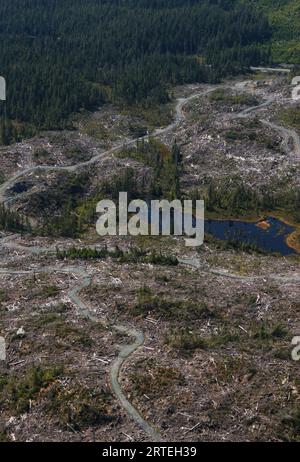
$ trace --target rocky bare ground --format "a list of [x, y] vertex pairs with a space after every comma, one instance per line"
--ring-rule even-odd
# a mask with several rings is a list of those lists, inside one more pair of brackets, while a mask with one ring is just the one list
[[[298, 363], [291, 360], [291, 338], [300, 334], [299, 315], [299, 256], [285, 258], [225, 249], [209, 239], [198, 251], [185, 248], [181, 238], [107, 238], [100, 240], [93, 228], [77, 240], [2, 233], [0, 237], [0, 306], [1, 314], [0, 333], [7, 341], [7, 362], [1, 362], [0, 377], [1, 398], [0, 437], [5, 440], [26, 441], [80, 440], [123, 441], [152, 439], [143, 421], [165, 441], [297, 440], [299, 425], [299, 392], [300, 380]], [[287, 85], [272, 78], [268, 79], [227, 82], [183, 106], [185, 120], [158, 134], [165, 144], [171, 145], [176, 137], [183, 153], [182, 188], [187, 191], [199, 188], [205, 178], [225, 178], [237, 176], [254, 188], [263, 184], [271, 189], [282, 183], [299, 186], [298, 164], [281, 133], [264, 124], [261, 120], [276, 122], [276, 111], [290, 103]], [[51, 153], [45, 160], [55, 169], [30, 172], [8, 186], [12, 189], [21, 182], [27, 183], [7, 192], [15, 206], [36, 218], [42, 215], [51, 203], [41, 207], [39, 199], [53, 197], [53, 191], [65, 184], [66, 173], [55, 168], [68, 165], [73, 167], [104, 151], [100, 141], [82, 132], [82, 125], [79, 132], [52, 134], [1, 151], [5, 179], [25, 168], [41, 165], [33, 153], [47, 148]], [[179, 265], [148, 264], [142, 261], [128, 262], [109, 257], [96, 260], [57, 260], [56, 248], [64, 249], [73, 247], [137, 248], [179, 257]], [[85, 176], [85, 186], [80, 193], [89, 198], [102, 181], [118, 176], [130, 165], [144, 181], [152, 172], [139, 162], [106, 152], [93, 165], [83, 164], [78, 173]], [[129, 333], [133, 328], [146, 339], [126, 359], [117, 378], [127, 400], [139, 415], [134, 419], [112, 386], [111, 373], [119, 351], [134, 340]], [[185, 97], [203, 91], [203, 86], [184, 88]], [[108, 119], [106, 130], [111, 133], [111, 123], [124, 118]], [[126, 327], [127, 335], [113, 328], [119, 324]], [[265, 102], [269, 104], [251, 112], [250, 108]], [[93, 317], [88, 320], [83, 317], [87, 308]], [[120, 138], [112, 136], [110, 141], [118, 145]], [[126, 126], [124, 143], [128, 135]]]
[[[148, 437], [124, 412], [112, 392], [109, 375], [119, 345], [129, 343], [128, 338], [105, 326], [106, 321], [134, 327], [145, 335], [145, 342], [126, 362], [121, 370], [120, 384], [128, 399], [142, 416], [168, 441], [221, 440], [266, 440], [297, 439], [297, 410], [299, 406], [299, 365], [291, 360], [291, 338], [299, 333], [299, 259], [293, 256], [288, 259], [216, 250], [213, 244], [207, 244], [200, 252], [191, 251], [190, 256], [179, 239], [168, 239], [163, 245], [164, 251], [183, 257], [187, 261], [176, 266], [151, 265], [142, 263], [122, 263], [110, 258], [94, 262], [75, 260], [57, 261], [55, 254], [33, 255], [20, 239], [10, 237], [2, 244], [2, 263], [16, 271], [37, 270], [30, 274], [1, 274], [1, 335], [5, 336], [8, 346], [7, 362], [1, 364], [3, 395], [1, 420], [3, 437], [18, 440], [93, 440], [108, 441], [144, 440]], [[60, 373], [30, 396], [30, 408], [26, 407], [26, 396], [12, 394], [13, 386], [19, 389], [33, 365], [49, 372], [54, 367], [62, 366]], [[78, 284], [78, 275], [62, 273], [64, 268], [83, 266], [92, 283], [80, 292], [80, 298], [97, 320], [93, 322], [82, 319], [68, 292]], [[118, 245], [157, 248], [157, 239], [135, 240], [131, 237], [127, 243], [118, 238], [105, 242], [109, 248]], [[102, 419], [94, 421], [78, 404], [77, 392], [84, 389], [83, 402], [101, 413]], [[48, 242], [44, 239], [26, 243], [41, 249], [64, 245], [64, 241]], [[39, 268], [55, 267], [57, 272], [39, 273]], [[188, 262], [197, 259], [200, 263], [200, 269], [195, 268]], [[88, 243], [68, 241], [68, 245], [84, 246]], [[232, 273], [239, 278], [231, 279]]]
[[[180, 141], [185, 158], [185, 166], [182, 181], [183, 188], [187, 191], [199, 188], [208, 178], [217, 179], [221, 181], [229, 177], [241, 178], [244, 183], [256, 189], [262, 186], [274, 190], [278, 184], [288, 183], [299, 187], [299, 175], [295, 174], [299, 168], [299, 152], [293, 153], [292, 139], [286, 140], [282, 133], [263, 122], [276, 122], [276, 115], [283, 109], [294, 105], [291, 99], [291, 88], [281, 80], [271, 78], [263, 80], [248, 80], [241, 82], [231, 82], [224, 86], [224, 94], [217, 97], [210, 95], [192, 102], [186, 110], [187, 117], [176, 133], [176, 139]], [[270, 103], [261, 109], [248, 112], [248, 108], [266, 102]], [[166, 136], [163, 141], [171, 143], [171, 136]]]
[[[217, 86], [215, 92], [193, 99], [183, 107], [184, 119], [171, 130], [158, 130], [155, 135], [170, 147], [176, 138], [183, 153], [183, 171], [181, 177], [181, 187], [188, 194], [202, 187], [211, 180], [222, 182], [229, 178], [241, 180], [246, 186], [273, 192], [279, 187], [300, 187], [298, 174], [300, 151], [298, 146], [294, 152], [292, 134], [286, 133], [277, 116], [283, 108], [292, 107], [291, 89], [283, 78], [270, 77], [263, 80], [239, 80], [226, 82]], [[1, 151], [2, 180], [31, 167], [31, 171], [17, 179], [8, 194], [17, 204], [20, 200], [25, 206], [32, 195], [39, 194], [39, 189], [46, 192], [56, 177], [70, 173], [88, 173], [93, 190], [100, 184], [114, 177], [120, 177], [126, 168], [131, 167], [139, 171], [138, 177], [148, 180], [151, 176], [144, 168], [128, 158], [118, 159], [114, 153], [106, 150], [116, 147], [125, 147], [134, 139], [136, 132], [132, 129], [137, 123], [135, 117], [115, 114], [108, 108], [97, 116], [86, 116], [76, 123], [80, 131], [49, 134]], [[176, 96], [186, 97], [205, 90], [205, 86], [189, 86], [174, 91]], [[84, 164], [97, 155], [96, 169], [93, 164], [89, 166]], [[47, 170], [33, 170], [40, 165], [47, 166]], [[85, 127], [91, 123], [94, 128], [89, 130]], [[83, 164], [82, 168], [74, 168], [78, 163]], [[105, 127], [105, 134], [99, 127]], [[250, 109], [258, 105], [258, 109]]]

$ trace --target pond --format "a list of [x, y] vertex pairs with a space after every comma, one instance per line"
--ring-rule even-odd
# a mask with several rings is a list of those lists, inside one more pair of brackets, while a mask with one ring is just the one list
[[205, 223], [205, 232], [220, 240], [233, 242], [234, 243], [243, 243], [254, 247], [261, 251], [268, 253], [279, 253], [282, 255], [297, 254], [296, 250], [288, 246], [286, 240], [287, 236], [293, 232], [294, 228], [275, 218], [271, 217], [267, 217], [265, 220], [257, 222], [238, 221], [230, 220], [207, 220]]

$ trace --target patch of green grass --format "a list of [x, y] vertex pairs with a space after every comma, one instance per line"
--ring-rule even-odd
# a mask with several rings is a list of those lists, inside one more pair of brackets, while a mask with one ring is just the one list
[[1, 305], [2, 304], [8, 300], [8, 296], [6, 291], [4, 289], [0, 289], [0, 307]]
[[256, 104], [258, 104], [258, 100], [255, 96], [247, 94], [233, 94], [229, 92], [224, 89], [218, 89], [216, 90], [210, 94], [209, 98], [210, 102], [220, 102], [225, 104], [236, 105], [243, 105], [252, 106]]
[[9, 436], [7, 432], [7, 431], [4, 426], [0, 426], [0, 443], [7, 442], [9, 442]]
[[50, 312], [48, 313], [47, 313], [35, 318], [33, 321], [34, 326], [35, 328], [39, 328], [45, 326], [55, 323], [59, 322], [61, 321], [61, 317], [58, 313]]
[[162, 284], [166, 284], [170, 282], [170, 277], [164, 274], [155, 274], [155, 281]]
[[55, 323], [61, 319], [58, 313], [48, 313], [38, 318], [38, 325], [40, 326], [44, 326], [46, 325]]
[[105, 142], [109, 140], [111, 136], [109, 132], [101, 122], [97, 120], [88, 120], [84, 122], [83, 127], [83, 131], [86, 135], [99, 141], [101, 141]]
[[276, 326], [271, 326], [265, 323], [264, 323], [252, 334], [252, 338], [256, 340], [265, 341], [274, 341], [282, 339], [286, 339], [289, 335], [288, 331], [280, 324], [274, 325]]
[[299, 408], [294, 410], [291, 414], [282, 418], [281, 426], [280, 431], [280, 438], [281, 440], [283, 435], [285, 439], [289, 441], [300, 441], [300, 410]]
[[259, 134], [254, 130], [237, 130], [231, 129], [226, 131], [225, 131], [224, 135], [225, 139], [229, 142], [234, 141], [254, 141], [267, 149], [274, 150], [279, 150], [279, 142], [275, 140], [271, 137], [263, 134]]
[[67, 159], [75, 163], [75, 162], [79, 162], [86, 159], [86, 154], [84, 150], [78, 146], [71, 146], [67, 148], [66, 148], [63, 153]]
[[294, 128], [300, 131], [300, 107], [298, 104], [298, 106], [285, 109], [284, 109], [278, 113], [278, 117], [286, 126]]
[[60, 321], [53, 325], [54, 336], [63, 340], [66, 340], [74, 345], [78, 345], [79, 346], [88, 348], [93, 345], [93, 341], [89, 334], [82, 328], [75, 327], [68, 324], [64, 322]]
[[112, 397], [110, 393], [106, 391], [101, 391], [84, 387], [78, 384], [68, 389], [63, 389], [58, 385], [49, 390], [47, 396], [48, 400], [45, 406], [47, 412], [59, 421], [59, 425], [63, 428], [71, 427], [76, 430], [82, 430], [89, 427], [100, 426], [112, 422], [116, 417], [112, 410]]
[[238, 333], [232, 329], [227, 326], [225, 326], [217, 333], [209, 337], [202, 337], [198, 332], [185, 329], [176, 329], [166, 336], [165, 343], [169, 345], [183, 354], [192, 354], [198, 350], [212, 350], [217, 349], [232, 343], [236, 343], [240, 341], [240, 337]]
[[44, 367], [40, 366], [33, 366], [27, 370], [25, 376], [21, 377], [15, 375], [9, 376], [2, 376], [0, 379], [0, 385], [1, 393], [0, 400], [1, 406], [5, 407], [15, 414], [19, 415], [29, 411], [30, 401], [37, 399], [41, 390], [48, 387], [52, 383], [56, 381], [59, 376], [63, 373], [63, 368], [59, 366]]
[[178, 259], [174, 256], [160, 253], [153, 251], [149, 252], [135, 247], [130, 248], [127, 252], [117, 247], [113, 250], [109, 250], [106, 248], [99, 249], [87, 248], [80, 248], [72, 247], [66, 250], [61, 250], [57, 249], [56, 254], [57, 258], [63, 260], [68, 259], [75, 260], [79, 259], [84, 260], [93, 260], [111, 258], [116, 260], [121, 263], [147, 263], [155, 265], [168, 266], [174, 266], [178, 265]]
[[59, 287], [52, 285], [48, 285], [50, 286], [44, 286], [39, 292], [38, 290], [37, 296], [43, 298], [51, 298], [57, 296], [60, 292], [60, 291]]
[[68, 347], [66, 348], [77, 346], [89, 348], [93, 345], [93, 340], [87, 331], [82, 327], [78, 327], [67, 322], [67, 320], [64, 310], [62, 313], [58, 312], [49, 312], [32, 318], [30, 325], [27, 330], [33, 329], [37, 332], [40, 331], [49, 334], [53, 337], [53, 344], [61, 346], [61, 340]]
[[208, 344], [211, 348], [215, 348], [225, 346], [231, 343], [236, 343], [240, 341], [240, 335], [233, 329], [231, 329], [227, 327], [221, 329], [218, 333], [209, 338]]
[[177, 266], [178, 264], [178, 260], [175, 256], [171, 255], [161, 254], [163, 253], [158, 253], [154, 251], [153, 251], [148, 255], [146, 256], [145, 261], [147, 263], [154, 264], [152, 265], [171, 266]]
[[145, 105], [142, 104], [124, 108], [122, 112], [140, 120], [144, 120], [150, 130], [157, 128], [157, 127], [166, 126], [170, 124], [172, 120], [171, 110], [171, 106], [169, 104], [159, 105]]
[[165, 299], [161, 296], [153, 295], [151, 289], [145, 286], [137, 291], [137, 303], [130, 309], [135, 315], [140, 316], [138, 315], [146, 316], [150, 313], [162, 318], [172, 320], [192, 321], [194, 320], [211, 318], [217, 315], [211, 310], [208, 307], [204, 302], [185, 301]]
[[3, 390], [7, 384], [8, 380], [8, 377], [5, 375], [0, 375], [0, 391], [2, 394]]
[[286, 361], [290, 361], [291, 357], [291, 349], [289, 344], [288, 346], [284, 346], [280, 347], [274, 349], [274, 357], [281, 360]]
[[63, 314], [72, 310], [72, 306], [70, 304], [66, 303], [58, 303], [58, 304], [51, 306], [51, 312], [58, 314]]
[[134, 395], [141, 396], [146, 395], [150, 397], [155, 397], [160, 396], [171, 390], [174, 385], [183, 385], [185, 381], [183, 376], [180, 370], [171, 366], [167, 367], [157, 364], [152, 360], [145, 360], [147, 361], [142, 361], [135, 366], [135, 371], [131, 374], [132, 388]]
[[36, 161], [43, 161], [48, 159], [50, 155], [49, 151], [43, 148], [39, 148], [34, 151], [33, 156]]
[[201, 337], [199, 334], [192, 332], [184, 330], [175, 330], [166, 337], [165, 343], [169, 345], [173, 348], [184, 354], [190, 355], [199, 350], [207, 350], [209, 346], [207, 340]]
[[244, 140], [247, 139], [247, 134], [244, 132], [231, 129], [232, 130], [227, 130], [224, 135], [225, 139], [228, 141]]

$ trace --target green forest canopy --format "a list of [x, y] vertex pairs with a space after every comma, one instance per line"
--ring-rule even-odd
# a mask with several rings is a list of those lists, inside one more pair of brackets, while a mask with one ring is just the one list
[[299, 0], [244, 0], [246, 4], [268, 16], [268, 17], [272, 31], [272, 38], [271, 42], [272, 50], [272, 58], [274, 62], [281, 63], [300, 64], [300, 4]]
[[[33, 125], [39, 128], [61, 128], [68, 115], [83, 108], [92, 109], [107, 101], [128, 105], [141, 104], [148, 105], [165, 103], [168, 99], [165, 85], [199, 81], [214, 81], [223, 75], [238, 72], [248, 66], [266, 62], [269, 58], [268, 49], [262, 45], [270, 39], [271, 31], [266, 18], [254, 9], [242, 4], [239, 0], [8, 0], [0, 0], [0, 73], [6, 77], [8, 85], [7, 104], [8, 119]], [[0, 104], [3, 118], [4, 114], [3, 104]]]

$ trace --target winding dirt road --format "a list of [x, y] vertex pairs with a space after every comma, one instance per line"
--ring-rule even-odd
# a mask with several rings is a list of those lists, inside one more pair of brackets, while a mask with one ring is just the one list
[[[175, 107], [175, 117], [173, 122], [166, 127], [157, 129], [150, 135], [146, 135], [115, 146], [106, 151], [97, 154], [87, 161], [82, 162], [69, 166], [56, 166], [40, 165], [24, 169], [16, 173], [4, 182], [0, 187], [0, 203], [5, 203], [9, 202], [13, 199], [6, 196], [7, 192], [17, 181], [26, 176], [35, 172], [46, 172], [59, 171], [72, 173], [90, 166], [101, 160], [107, 159], [113, 154], [120, 151], [126, 146], [127, 148], [133, 146], [139, 141], [147, 140], [147, 139], [164, 135], [173, 131], [185, 118], [183, 111], [184, 106], [194, 99], [205, 96], [214, 91], [221, 88], [228, 88], [228, 84], [222, 85], [214, 85], [204, 90], [191, 95], [185, 98], [178, 98]], [[293, 140], [294, 148], [292, 153], [296, 158], [300, 160], [300, 138], [296, 131], [274, 123], [264, 119], [259, 119], [262, 123], [280, 134], [284, 139], [283, 143], [288, 153], [288, 146], [291, 139]], [[267, 100], [258, 105], [248, 108], [233, 116], [234, 119], [251, 117], [252, 113], [257, 112], [275, 102], [275, 96], [270, 96]]]
[[[143, 418], [128, 400], [122, 390], [119, 382], [120, 372], [125, 361], [138, 349], [143, 345], [145, 340], [143, 333], [129, 326], [121, 325], [112, 325], [106, 319], [103, 323], [105, 327], [113, 329], [134, 339], [133, 343], [119, 346], [119, 353], [112, 365], [110, 371], [111, 386], [115, 394], [123, 408], [127, 413], [144, 432], [150, 437], [152, 442], [162, 442], [164, 438], [147, 422]], [[79, 296], [81, 291], [92, 283], [92, 277], [86, 271], [84, 267], [65, 267], [61, 268], [48, 266], [43, 268], [27, 270], [23, 270], [25, 271], [0, 268], [0, 274], [5, 274], [23, 276], [40, 273], [49, 274], [57, 273], [68, 274], [72, 276], [78, 276], [78, 284], [68, 292], [68, 296], [77, 308], [81, 316], [92, 322], [99, 322], [99, 319], [91, 313], [87, 306], [83, 303]], [[14, 246], [14, 242], [9, 242], [9, 247], [13, 248], [34, 254], [44, 253], [45, 249], [40, 250], [33, 247], [29, 248], [20, 246]]]
[[258, 105], [250, 107], [233, 116], [233, 118], [237, 119], [240, 118], [247, 118], [254, 112], [258, 112], [259, 110], [264, 108], [268, 106], [274, 102], [276, 97], [270, 96], [267, 100]]
[[[283, 126], [278, 125], [269, 121], [261, 119], [261, 122], [267, 126], [275, 131], [277, 131], [283, 138], [282, 146], [287, 153], [290, 152], [296, 159], [300, 160], [300, 138], [296, 131], [291, 129], [288, 129]], [[292, 139], [293, 145], [293, 149], [294, 150], [290, 151], [289, 146], [289, 144]]]
[[[110, 323], [106, 320], [100, 320], [106, 328], [113, 329], [134, 339], [133, 343], [118, 346], [119, 352], [110, 369], [110, 378], [112, 389], [124, 410], [133, 420], [148, 436], [152, 442], [163, 442], [164, 440], [159, 431], [152, 427], [140, 414], [128, 400], [122, 390], [119, 380], [122, 367], [129, 357], [141, 347], [145, 344], [144, 333], [128, 325], [115, 325]], [[85, 268], [77, 266], [63, 267], [48, 266], [39, 269], [19, 270], [0, 268], [0, 274], [12, 274], [20, 276], [42, 273], [47, 274], [60, 273], [78, 277], [78, 281], [75, 286], [68, 291], [68, 296], [73, 303], [78, 309], [81, 316], [92, 322], [99, 322], [99, 320], [80, 299], [79, 295], [82, 290], [90, 286], [92, 282], [92, 278], [87, 272]], [[227, 272], [226, 270], [220, 270], [209, 268], [198, 259], [194, 258], [179, 258], [179, 263], [185, 265], [189, 266], [203, 272], [213, 274], [225, 278], [234, 279], [247, 282], [255, 280], [264, 279], [266, 276], [242, 276]], [[0, 246], [7, 247], [14, 250], [21, 251], [35, 255], [47, 253], [53, 253], [53, 249], [37, 247], [25, 247], [15, 243], [13, 239], [17, 236], [11, 236], [0, 240]], [[300, 282], [300, 274], [294, 273], [290, 276], [272, 275], [268, 275], [269, 279], [274, 279], [278, 282], [285, 283], [290, 281], [292, 276], [294, 282]]]
[[152, 134], [136, 138], [125, 143], [119, 144], [108, 150], [95, 155], [90, 160], [69, 166], [56, 166], [40, 165], [24, 169], [16, 173], [4, 182], [0, 187], [0, 203], [6, 203], [12, 199], [5, 196], [7, 192], [17, 181], [26, 176], [35, 172], [49, 172], [56, 171], [75, 172], [79, 170], [90, 166], [109, 157], [113, 154], [122, 150], [126, 146], [127, 148], [135, 145], [139, 141], [147, 140], [150, 136], [151, 138], [161, 136], [173, 131], [180, 123], [184, 119], [183, 108], [187, 103], [198, 97], [205, 96], [220, 87], [216, 86], [213, 86], [195, 94], [185, 98], [178, 98], [175, 107], [175, 117], [173, 122], [166, 127], [156, 129]]
[[207, 266], [202, 263], [199, 259], [195, 258], [178, 258], [179, 263], [189, 266], [200, 271], [218, 276], [224, 278], [230, 279], [247, 282], [269, 279], [274, 280], [278, 282], [283, 284], [288, 283], [292, 281], [293, 283], [298, 282], [300, 283], [300, 273], [294, 271], [291, 273], [283, 275], [272, 273], [266, 275], [252, 276], [244, 276], [232, 273], [226, 270], [222, 269], [214, 269]]
[[[132, 344], [121, 346], [117, 358], [113, 363], [110, 372], [110, 376], [112, 388], [119, 401], [124, 409], [140, 428], [155, 442], [163, 441], [162, 436], [147, 422], [143, 418], [127, 399], [122, 391], [119, 380], [121, 369], [125, 361], [139, 348], [144, 344], [144, 337], [143, 333], [129, 326], [111, 325], [107, 323], [106, 326], [114, 329], [125, 334], [134, 339]], [[84, 267], [45, 267], [45, 268], [23, 271], [7, 269], [0, 269], [0, 274], [10, 274], [25, 275], [35, 273], [49, 273], [58, 272], [78, 276], [78, 282], [74, 288], [68, 292], [69, 297], [78, 308], [81, 315], [92, 322], [99, 321], [81, 300], [79, 294], [82, 289], [88, 287], [91, 283], [92, 279]], [[87, 167], [112, 154], [121, 150], [124, 146], [124, 144], [113, 147], [105, 152], [101, 152], [88, 161], [71, 166], [39, 166], [28, 168], [16, 173], [3, 184], [0, 186], [0, 202], [6, 202], [10, 199], [6, 196], [7, 191], [14, 185], [16, 181], [25, 176], [32, 173], [42, 171], [53, 171], [58, 170], [63, 171], [74, 172], [82, 168]], [[159, 136], [170, 132], [176, 128], [184, 118], [183, 111], [183, 107], [192, 100], [208, 94], [220, 87], [214, 86], [185, 98], [178, 99], [176, 104], [175, 119], [169, 126], [155, 130], [151, 137]], [[300, 141], [298, 135], [293, 131], [264, 120], [262, 122], [277, 131], [287, 139], [293, 138], [295, 146], [295, 152], [300, 159]], [[47, 252], [53, 252], [53, 249], [48, 249], [37, 247], [26, 248], [14, 243], [11, 237], [0, 240], [0, 245], [8, 247], [12, 249], [26, 251], [36, 255]], [[268, 100], [259, 105], [247, 109], [234, 117], [249, 117], [252, 113], [261, 109], [275, 101], [270, 97]], [[223, 277], [243, 280], [256, 279], [259, 277], [244, 277], [228, 273], [224, 270], [218, 270], [208, 269], [211, 273]], [[207, 270], [200, 261], [193, 259], [180, 259], [180, 263], [199, 269]], [[147, 139], [148, 136], [135, 139], [126, 143], [127, 146], [135, 145], [137, 141]]]
[[[259, 119], [261, 123], [267, 126], [279, 134], [283, 139], [282, 146], [286, 153], [291, 154], [295, 159], [300, 161], [300, 138], [298, 134], [295, 130], [286, 128], [286, 127], [276, 124], [265, 119]], [[277, 99], [273, 96], [271, 96], [262, 103], [256, 106], [250, 107], [237, 114], [232, 117], [236, 119], [244, 118], [248, 118], [252, 113], [257, 112], [265, 108], [274, 103]], [[291, 140], [293, 144], [293, 149], [291, 152], [289, 146]]]

